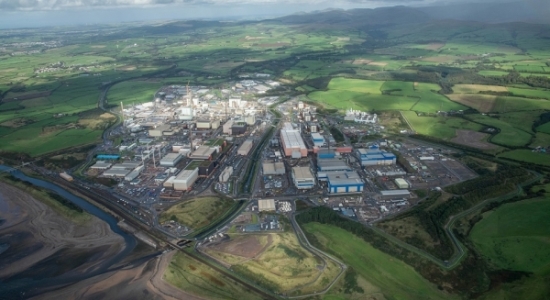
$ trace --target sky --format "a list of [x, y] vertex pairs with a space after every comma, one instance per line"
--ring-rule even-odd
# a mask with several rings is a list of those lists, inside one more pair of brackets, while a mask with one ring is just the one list
[[[446, 5], [467, 2], [498, 2], [498, 0], [353, 0], [189, 0], [0, 0], [0, 28], [53, 26], [64, 25], [73, 25], [143, 21], [183, 19], [257, 19], [275, 17], [291, 14], [297, 12], [307, 12], [332, 8], [370, 8], [399, 5], [418, 6]], [[550, 0], [517, 0], [542, 5], [550, 5]]]

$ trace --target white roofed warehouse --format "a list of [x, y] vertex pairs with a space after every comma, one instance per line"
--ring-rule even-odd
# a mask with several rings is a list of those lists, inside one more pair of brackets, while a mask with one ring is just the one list
[[295, 186], [299, 189], [310, 189], [314, 187], [315, 185], [315, 179], [311, 172], [310, 168], [308, 167], [301, 167], [297, 166], [292, 168], [292, 176]]
[[307, 157], [308, 153], [308, 150], [301, 136], [300, 131], [294, 129], [290, 123], [285, 123], [281, 132], [281, 140], [284, 151], [286, 156], [292, 156], [293, 152], [297, 152], [302, 157]]
[[179, 153], [168, 153], [161, 159], [160, 164], [161, 166], [166, 167], [173, 167], [184, 157]]
[[198, 168], [196, 168], [192, 170], [182, 170], [176, 177], [173, 181], [173, 185], [175, 190], [190, 190], [198, 178]]

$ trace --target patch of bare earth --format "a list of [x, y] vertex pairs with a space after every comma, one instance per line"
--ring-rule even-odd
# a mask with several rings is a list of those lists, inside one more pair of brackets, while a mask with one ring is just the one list
[[[231, 239], [226, 242], [221, 243], [212, 247], [216, 251], [222, 252], [237, 256], [248, 258], [252, 258], [261, 253], [264, 247], [260, 242], [257, 236], [253, 235], [248, 235], [238, 239]], [[272, 237], [268, 236], [268, 241]]]
[[475, 94], [450, 94], [452, 95], [447, 95], [450, 99], [454, 101], [464, 105], [475, 109], [483, 113], [491, 112], [494, 108], [497, 96], [493, 95]]
[[498, 147], [485, 141], [489, 135], [484, 133], [468, 130], [457, 130], [456, 132], [457, 136], [451, 140], [452, 142], [484, 150], [490, 150]]
[[365, 59], [355, 59], [353, 62], [354, 65], [367, 65], [371, 63], [372, 61], [373, 60]]
[[444, 43], [431, 43], [426, 46], [427, 51], [428, 50], [432, 50], [435, 51], [440, 49], [446, 44]]

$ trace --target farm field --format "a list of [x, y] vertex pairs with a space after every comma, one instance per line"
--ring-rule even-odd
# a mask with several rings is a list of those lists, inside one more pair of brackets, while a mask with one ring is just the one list
[[545, 134], [550, 134], [550, 122], [549, 122], [547, 123], [546, 123], [537, 127], [536, 129], [538, 132], [547, 133]]
[[495, 135], [491, 138], [491, 142], [501, 145], [506, 146], [526, 146], [531, 141], [532, 135], [524, 130], [517, 128], [510, 124], [495, 118], [490, 117], [481, 115], [472, 115], [467, 117], [471, 119], [471, 120], [488, 126], [493, 127], [500, 129], [500, 132]]
[[206, 265], [192, 259], [182, 253], [177, 252], [173, 257], [168, 267], [165, 271], [163, 278], [171, 284], [189, 293], [210, 299], [216, 299], [223, 300], [230, 299], [234, 300], [249, 299], [253, 300], [256, 299], [260, 300], [262, 298], [228, 279], [216, 271]]
[[341, 110], [345, 110], [350, 108], [364, 110], [362, 111], [411, 110], [429, 113], [435, 113], [440, 110], [461, 110], [466, 109], [466, 107], [451, 101], [445, 97], [437, 93], [439, 87], [433, 84], [395, 81], [379, 81], [341, 78], [333, 78], [328, 85], [328, 91], [318, 91], [308, 94], [309, 98], [320, 103], [325, 106]]
[[[302, 227], [309, 234], [315, 236], [318, 242], [322, 245], [322, 249], [331, 253], [342, 259], [345, 263], [353, 267], [361, 278], [368, 282], [368, 289], [365, 289], [364, 294], [367, 295], [374, 294], [383, 296], [376, 299], [415, 299], [453, 299], [455, 297], [439, 290], [415, 271], [412, 267], [374, 248], [358, 237], [342, 229], [333, 226], [316, 223], [307, 223]], [[329, 294], [325, 299], [341, 299], [336, 296], [332, 297]]]
[[220, 217], [234, 205], [234, 201], [215, 197], [203, 197], [199, 198], [196, 198], [182, 202], [171, 207], [160, 215], [159, 220], [160, 223], [170, 220], [174, 220], [192, 229], [198, 229], [206, 226]]
[[324, 289], [338, 274], [341, 269], [331, 261], [325, 261], [301, 247], [294, 233], [275, 233], [271, 234], [248, 234], [244, 235], [232, 234], [229, 239], [213, 246], [207, 246], [205, 252], [241, 275], [258, 284], [280, 293], [295, 295], [312, 293]]
[[531, 150], [523, 149], [517, 149], [519, 150], [514, 150], [502, 153], [499, 157], [512, 159], [517, 161], [521, 161], [541, 165], [550, 166], [550, 154], [533, 152]]
[[116, 105], [120, 106], [120, 101], [125, 105], [141, 104], [141, 103], [154, 101], [154, 93], [163, 85], [160, 83], [144, 81], [135, 81], [128, 81], [117, 84], [110, 88], [106, 98], [108, 103], [112, 105]]
[[447, 140], [454, 138], [457, 130], [468, 130], [477, 131], [481, 130], [484, 126], [468, 121], [469, 120], [454, 117], [432, 116], [418, 116], [417, 113], [410, 111], [403, 111], [402, 114], [411, 126], [413, 130], [420, 134], [427, 135]]
[[550, 198], [537, 198], [503, 205], [495, 210], [485, 213], [482, 220], [475, 225], [471, 232], [470, 237], [477, 249], [495, 266], [502, 269], [539, 273], [550, 271]]

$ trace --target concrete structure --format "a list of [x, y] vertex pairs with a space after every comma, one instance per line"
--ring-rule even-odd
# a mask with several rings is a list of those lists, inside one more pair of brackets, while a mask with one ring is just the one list
[[312, 141], [313, 139], [314, 146], [319, 147], [321, 147], [326, 145], [326, 141], [324, 137], [318, 133], [311, 133]]
[[149, 132], [149, 136], [154, 137], [162, 137], [166, 132], [170, 132], [171, 130], [169, 125], [160, 125], [158, 126], [154, 127], [156, 128], [149, 129], [148, 134]]
[[90, 167], [90, 169], [94, 169], [105, 170], [111, 167], [112, 164], [104, 161], [97, 161], [95, 164]]
[[184, 157], [179, 153], [168, 153], [162, 158], [160, 162], [160, 166], [167, 167], [173, 167]]
[[125, 181], [131, 181], [137, 178], [141, 173], [144, 167], [143, 166], [139, 166], [141, 167], [138, 167], [126, 175], [124, 178]]
[[390, 165], [396, 165], [396, 157], [393, 153], [385, 152], [380, 150], [376, 147], [372, 147], [368, 149], [357, 149], [357, 153], [361, 160], [361, 164], [364, 166]]
[[227, 183], [230, 177], [233, 173], [233, 167], [231, 166], [227, 166], [222, 172], [219, 176], [219, 181], [222, 183]]
[[256, 119], [255, 115], [247, 115], [249, 116], [245, 116], [244, 121], [245, 121], [247, 125], [254, 125], [256, 121]]
[[192, 170], [182, 170], [176, 177], [173, 181], [174, 189], [177, 190], [190, 190], [198, 178], [198, 168], [196, 168]]
[[301, 167], [297, 166], [292, 168], [292, 175], [293, 181], [295, 185], [298, 189], [310, 189], [314, 187], [315, 183], [315, 179], [313, 176], [309, 167]]
[[289, 123], [285, 123], [284, 127], [281, 131], [281, 140], [285, 156], [292, 156], [292, 152], [299, 152], [301, 157], [307, 157], [308, 151], [299, 131], [291, 128], [293, 126]]
[[387, 199], [404, 198], [409, 198], [410, 196], [410, 192], [407, 190], [384, 190], [380, 191], [381, 194], [383, 199]]
[[193, 152], [192, 153], [190, 156], [191, 159], [206, 160], [207, 160], [211, 159], [213, 155], [216, 151], [216, 148], [212, 148], [207, 146], [200, 146], [198, 149]]
[[331, 171], [350, 171], [352, 170], [343, 160], [332, 158], [334, 159], [324, 159], [318, 160], [317, 165], [317, 167], [318, 171], [322, 172]]
[[252, 139], [248, 139], [243, 142], [243, 143], [239, 148], [237, 152], [238, 156], [239, 155], [245, 156], [248, 155], [253, 146], [254, 142], [254, 140]]
[[73, 177], [65, 172], [63, 172], [59, 174], [60, 177], [68, 181], [73, 181]]
[[198, 120], [196, 123], [197, 130], [198, 129], [211, 129], [212, 127], [212, 125], [210, 121], [208, 120]]
[[418, 160], [425, 161], [432, 161], [436, 159], [432, 156], [422, 156], [418, 158], [420, 159]]
[[176, 176], [172, 176], [170, 177], [163, 183], [163, 187], [169, 188], [173, 188], [174, 184], [174, 179], [175, 181]]
[[329, 193], [354, 193], [363, 192], [364, 184], [357, 172], [352, 171], [350, 172], [330, 172], [327, 179], [328, 183], [328, 187]]
[[285, 167], [283, 162], [277, 162], [273, 163], [269, 162], [267, 163], [263, 163], [262, 166], [263, 174], [266, 175], [283, 175], [287, 172], [285, 172]]
[[211, 174], [215, 169], [218, 166], [218, 162], [216, 161], [210, 161], [206, 160], [208, 161], [203, 161], [199, 167], [199, 177], [207, 177], [211, 175]]
[[232, 120], [228, 120], [223, 126], [223, 130], [222, 130], [224, 134], [232, 134], [232, 130], [231, 129], [234, 123], [234, 121]]
[[124, 168], [122, 169], [110, 168], [112, 169], [108, 170], [103, 173], [103, 176], [108, 177], [112, 177], [123, 178], [132, 171]]
[[258, 208], [259, 212], [268, 211], [275, 211], [275, 203], [274, 199], [261, 199], [263, 200], [258, 200]]
[[409, 183], [405, 180], [402, 178], [396, 178], [394, 181], [398, 188], [401, 189], [408, 189], [409, 187]]

